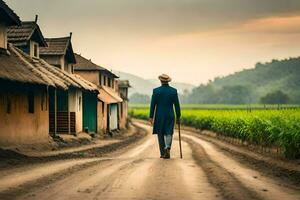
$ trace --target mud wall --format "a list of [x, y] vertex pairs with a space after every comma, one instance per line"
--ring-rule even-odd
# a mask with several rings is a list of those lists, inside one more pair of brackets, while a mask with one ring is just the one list
[[26, 144], [43, 143], [48, 141], [49, 137], [49, 122], [48, 105], [47, 91], [42, 89], [37, 89], [33, 91], [34, 101], [34, 112], [32, 113], [29, 112], [29, 107], [28, 92], [19, 91], [17, 92], [1, 92], [0, 95], [0, 146], [4, 147], [8, 146], [12, 146]]

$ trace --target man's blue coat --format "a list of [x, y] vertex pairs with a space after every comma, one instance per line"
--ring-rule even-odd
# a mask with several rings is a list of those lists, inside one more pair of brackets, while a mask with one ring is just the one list
[[178, 98], [177, 90], [175, 88], [171, 87], [167, 84], [165, 84], [155, 89], [154, 88], [151, 101], [150, 112], [150, 118], [154, 118], [153, 133], [154, 134], [161, 134], [168, 135], [173, 134], [174, 125], [175, 121], [174, 108], [175, 107], [176, 114], [176, 118], [179, 119], [181, 115], [180, 106]]

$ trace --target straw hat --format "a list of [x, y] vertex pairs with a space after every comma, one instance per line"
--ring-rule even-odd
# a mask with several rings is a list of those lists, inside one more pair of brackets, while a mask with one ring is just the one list
[[168, 75], [164, 74], [163, 74], [158, 77], [161, 82], [170, 82], [172, 80]]

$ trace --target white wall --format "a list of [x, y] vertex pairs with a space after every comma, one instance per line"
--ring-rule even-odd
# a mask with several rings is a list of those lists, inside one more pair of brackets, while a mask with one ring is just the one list
[[82, 102], [82, 91], [80, 90], [70, 89], [69, 92], [69, 111], [71, 112], [75, 112], [76, 118], [76, 133], [81, 132], [82, 132], [83, 122], [82, 114], [83, 116], [82, 109], [83, 109]]
[[109, 110], [110, 114], [109, 112], [110, 116], [110, 130], [114, 130], [118, 129], [118, 104], [110, 104], [110, 112]]

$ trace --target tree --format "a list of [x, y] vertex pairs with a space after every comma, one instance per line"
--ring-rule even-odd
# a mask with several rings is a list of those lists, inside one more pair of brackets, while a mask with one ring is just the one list
[[234, 86], [225, 86], [220, 89], [217, 94], [218, 98], [218, 103], [227, 104], [243, 104], [250, 103], [251, 101], [252, 92], [250, 88], [246, 86], [236, 85]]
[[184, 104], [189, 103], [189, 99], [188, 101], [190, 93], [188, 89], [184, 89], [183, 94], [179, 94], [179, 96], [180, 102]]
[[150, 102], [150, 97], [148, 95], [137, 93], [135, 93], [131, 95], [129, 99], [130, 101], [130, 103], [145, 104], [149, 104]]
[[213, 86], [210, 84], [206, 84], [208, 85], [201, 84], [201, 85], [193, 89], [191, 93], [188, 97], [188, 103], [194, 103], [199, 104], [197, 103], [204, 104], [211, 104], [216, 103], [217, 99], [215, 94], [215, 90]]
[[288, 95], [279, 90], [272, 92], [267, 94], [260, 99], [261, 103], [268, 104], [284, 104], [289, 103], [290, 99]]

